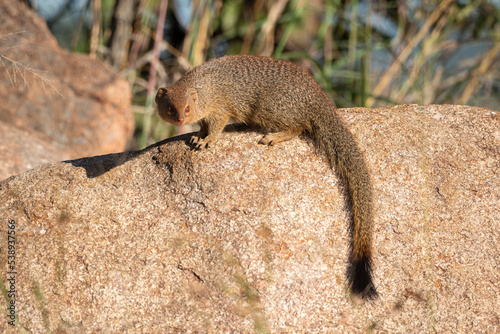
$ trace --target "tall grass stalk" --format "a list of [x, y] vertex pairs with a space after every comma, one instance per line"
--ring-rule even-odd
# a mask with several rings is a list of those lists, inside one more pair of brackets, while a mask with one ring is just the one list
[[153, 106], [153, 102], [156, 91], [156, 79], [157, 67], [159, 62], [160, 48], [161, 42], [163, 38], [163, 30], [168, 4], [168, 0], [160, 0], [159, 17], [155, 35], [153, 53], [149, 75], [147, 90], [147, 95], [146, 106], [143, 118], [143, 130], [140, 139], [140, 147], [145, 147], [148, 141], [151, 127]]

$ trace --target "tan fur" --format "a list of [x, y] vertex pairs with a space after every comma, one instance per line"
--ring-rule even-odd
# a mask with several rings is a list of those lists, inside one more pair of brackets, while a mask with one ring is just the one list
[[342, 177], [349, 189], [349, 200], [352, 206], [351, 243], [350, 266], [348, 272], [349, 283], [354, 293], [363, 297], [373, 297], [377, 295], [371, 279], [371, 251], [373, 222], [372, 211], [372, 191], [369, 173], [362, 154], [352, 135], [337, 115], [335, 105], [306, 71], [291, 63], [266, 57], [248, 56], [228, 56], [212, 60], [189, 71], [175, 84], [165, 88], [160, 88], [156, 96], [159, 115], [166, 121], [176, 125], [199, 123], [202, 129], [191, 140], [197, 149], [203, 149], [214, 143], [230, 120], [242, 123], [258, 125], [270, 131], [258, 143], [272, 145], [289, 140], [302, 133], [308, 133], [326, 154], [331, 164]]

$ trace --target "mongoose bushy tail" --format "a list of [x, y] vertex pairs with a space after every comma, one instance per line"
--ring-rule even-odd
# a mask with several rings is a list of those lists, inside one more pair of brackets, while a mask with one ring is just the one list
[[372, 191], [369, 173], [364, 158], [353, 137], [336, 113], [335, 106], [307, 71], [291, 63], [273, 58], [240, 55], [218, 58], [205, 63], [190, 70], [176, 83], [168, 87], [159, 89], [155, 99], [158, 106], [159, 115], [166, 121], [176, 125], [199, 122], [201, 131], [190, 139], [197, 149], [206, 148], [215, 142], [229, 120], [242, 123], [259, 125], [269, 131], [258, 143], [272, 145], [293, 138], [302, 133], [308, 133], [326, 154], [331, 165], [343, 179], [347, 187], [352, 210], [350, 266], [348, 270], [348, 279], [350, 287], [356, 295], [366, 298], [377, 296], [372, 280], [372, 270], [371, 266], [373, 217], [372, 212]]
[[330, 116], [324, 117], [324, 113], [317, 113], [318, 117], [314, 119], [311, 134], [318, 146], [325, 152], [331, 164], [346, 184], [352, 209], [351, 234], [351, 246], [350, 267], [348, 271], [349, 282], [353, 292], [359, 296], [371, 298], [377, 295], [372, 282], [372, 272], [371, 253], [373, 221], [372, 208], [372, 190], [370, 176], [363, 156], [352, 135], [339, 118]]

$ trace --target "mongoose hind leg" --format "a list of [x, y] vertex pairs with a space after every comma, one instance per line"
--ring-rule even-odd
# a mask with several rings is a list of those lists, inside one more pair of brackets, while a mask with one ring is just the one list
[[284, 131], [280, 132], [269, 133], [263, 136], [258, 143], [261, 144], [265, 145], [272, 146], [281, 142], [287, 141], [292, 139], [298, 136], [300, 133], [296, 132]]

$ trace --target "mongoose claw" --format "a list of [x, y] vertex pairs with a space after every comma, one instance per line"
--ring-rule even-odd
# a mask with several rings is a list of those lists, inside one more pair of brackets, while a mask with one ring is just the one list
[[195, 149], [197, 150], [201, 150], [209, 147], [207, 143], [198, 143], [197, 145], [196, 143]]
[[200, 140], [201, 139], [197, 136], [194, 135], [190, 138], [189, 143], [192, 144], [197, 144]]
[[207, 149], [210, 147], [211, 141], [212, 140], [202, 139], [197, 138], [199, 139], [195, 142], [194, 142], [196, 151], [197, 150]]

